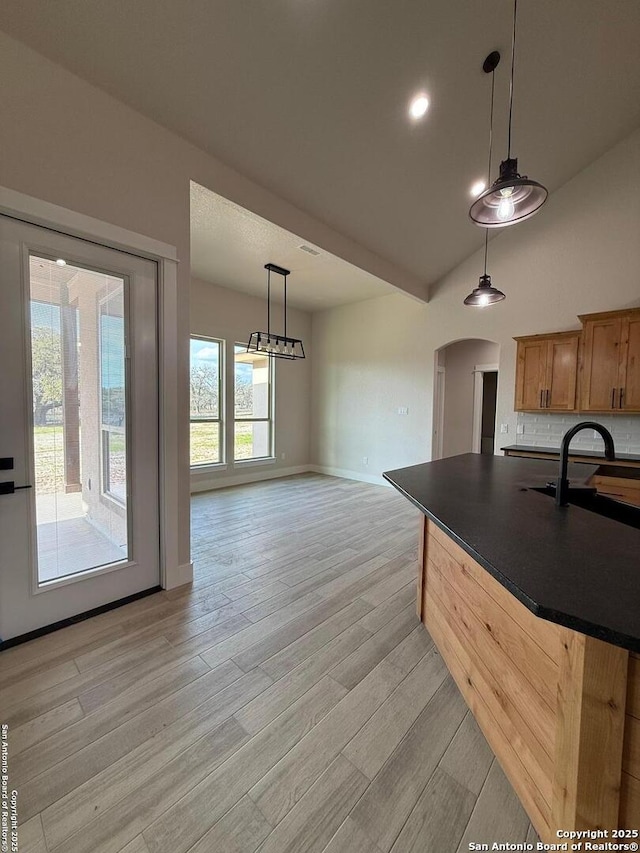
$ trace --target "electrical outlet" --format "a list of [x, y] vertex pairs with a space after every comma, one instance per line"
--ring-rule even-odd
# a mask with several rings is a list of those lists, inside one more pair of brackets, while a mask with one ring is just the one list
[[508, 425], [507, 423], [503, 423], [502, 425], [501, 423], [500, 430], [501, 434], [507, 434], [508, 432]]
[[368, 465], [368, 456], [363, 456], [362, 458], [362, 462], [364, 465]]
[[398, 408], [398, 415], [408, 415], [408, 407], [404, 407], [404, 406]]
[[286, 458], [286, 453], [284, 452], [283, 451], [280, 455], [281, 460], [283, 460], [283, 462]]
[[525, 430], [525, 428], [524, 424], [518, 424], [517, 427], [517, 434], [521, 435], [524, 434]]

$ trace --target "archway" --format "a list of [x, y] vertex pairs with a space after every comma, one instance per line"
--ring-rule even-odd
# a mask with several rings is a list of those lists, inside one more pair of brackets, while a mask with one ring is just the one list
[[435, 351], [435, 368], [432, 449], [432, 458], [436, 459], [468, 452], [494, 453], [496, 409], [499, 357], [500, 345], [490, 340], [473, 338], [453, 341]]

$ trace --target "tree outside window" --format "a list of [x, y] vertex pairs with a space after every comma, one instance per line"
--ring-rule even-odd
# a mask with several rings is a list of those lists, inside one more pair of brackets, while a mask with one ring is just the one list
[[221, 390], [222, 362], [222, 342], [214, 339], [192, 337], [190, 345], [190, 458], [192, 467], [214, 464], [223, 462], [222, 447]]

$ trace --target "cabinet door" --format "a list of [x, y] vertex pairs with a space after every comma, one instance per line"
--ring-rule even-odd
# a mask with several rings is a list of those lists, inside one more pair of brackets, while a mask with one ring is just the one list
[[581, 383], [581, 411], [610, 411], [617, 408], [620, 383], [620, 346], [622, 322], [621, 317], [610, 317], [599, 320], [587, 320], [584, 324], [584, 340]]
[[622, 393], [618, 392], [618, 405], [620, 409], [631, 412], [640, 412], [640, 316], [633, 315], [622, 320], [620, 382]]
[[548, 410], [563, 411], [575, 411], [578, 356], [579, 334], [574, 335], [560, 338], [553, 338], [549, 340], [547, 354], [547, 369], [544, 402]]
[[547, 347], [547, 339], [532, 341], [518, 341], [517, 348], [517, 363], [515, 411], [530, 411], [542, 409], [544, 405], [544, 393], [546, 373]]

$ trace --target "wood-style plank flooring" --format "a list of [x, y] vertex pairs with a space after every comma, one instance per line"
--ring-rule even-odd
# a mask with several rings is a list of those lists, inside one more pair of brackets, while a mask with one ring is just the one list
[[10, 786], [19, 789], [20, 853], [400, 853], [461, 853], [472, 842], [534, 840], [531, 826], [414, 610], [418, 513], [392, 489], [312, 474], [196, 495], [192, 501], [194, 587], [159, 593], [0, 654], [0, 718], [9, 725]]

